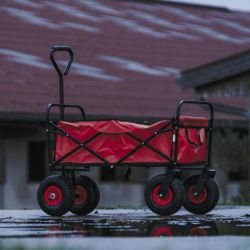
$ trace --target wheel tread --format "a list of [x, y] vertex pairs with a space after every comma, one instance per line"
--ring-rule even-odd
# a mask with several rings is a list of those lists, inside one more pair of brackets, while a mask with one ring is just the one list
[[146, 186], [144, 195], [145, 201], [147, 205], [151, 210], [157, 214], [164, 216], [166, 216], [171, 215], [175, 213], [182, 207], [185, 197], [185, 191], [182, 183], [179, 179], [175, 178], [173, 180], [170, 186], [172, 188], [174, 197], [173, 196], [173, 201], [170, 205], [164, 206], [159, 206], [155, 204], [151, 197], [152, 197], [152, 189], [156, 186], [163, 183], [163, 182], [165, 178], [165, 174], [164, 174], [153, 177], [149, 182], [148, 182]]
[[[72, 205], [74, 198], [74, 193], [72, 184], [68, 182], [65, 178], [59, 175], [51, 175], [44, 179], [39, 186], [37, 192], [37, 197], [38, 203], [41, 209], [46, 213], [52, 216], [61, 216], [67, 212], [69, 211], [69, 209]], [[63, 200], [59, 205], [55, 206], [49, 206], [44, 200], [44, 192], [47, 187], [52, 184], [58, 186], [61, 190], [63, 193]]]
[[74, 205], [74, 202], [72, 205], [70, 209], [71, 212], [78, 215], [85, 215], [93, 211], [97, 206], [99, 202], [100, 198], [100, 192], [98, 187], [96, 183], [90, 178], [87, 176], [81, 175], [76, 177], [76, 184], [83, 184], [87, 192], [87, 199], [86, 204], [85, 204], [81, 206]]
[[205, 184], [205, 188], [206, 188], [208, 193], [208, 197], [205, 202], [199, 205], [195, 205], [189, 201], [187, 193], [190, 186], [195, 184], [197, 181], [198, 177], [199, 179], [199, 175], [189, 176], [184, 182], [184, 184], [186, 195], [186, 197], [183, 205], [185, 209], [192, 213], [197, 214], [204, 214], [210, 212], [217, 205], [219, 198], [219, 190], [217, 185], [213, 178], [209, 178]]

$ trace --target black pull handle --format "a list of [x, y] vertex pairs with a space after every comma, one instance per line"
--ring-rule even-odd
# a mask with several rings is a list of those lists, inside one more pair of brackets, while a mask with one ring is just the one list
[[[59, 78], [59, 89], [60, 105], [63, 105], [64, 103], [64, 88], [63, 79], [63, 75], [67, 75], [69, 71], [71, 65], [73, 61], [73, 52], [71, 48], [68, 46], [61, 45], [57, 46], [53, 46], [51, 49], [50, 55], [50, 59], [54, 67], [58, 74]], [[62, 73], [58, 65], [55, 60], [54, 54], [59, 51], [64, 52], [68, 52], [69, 54], [69, 60], [64, 70], [63, 74], [62, 74]], [[64, 107], [62, 106], [60, 106], [60, 119], [63, 120], [64, 120]]]
[[50, 59], [60, 78], [61, 77], [63, 76], [61, 71], [58, 65], [55, 60], [54, 54], [58, 51], [68, 52], [69, 54], [69, 60], [64, 70], [63, 74], [66, 75], [68, 74], [70, 68], [73, 61], [73, 52], [71, 48], [72, 47], [61, 45], [56, 45], [51, 48], [50, 57]]

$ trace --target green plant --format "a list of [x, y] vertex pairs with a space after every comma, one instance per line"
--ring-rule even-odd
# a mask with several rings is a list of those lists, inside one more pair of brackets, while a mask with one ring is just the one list
[[224, 173], [224, 181], [220, 180], [222, 188], [223, 186], [224, 202], [228, 201], [227, 200], [227, 184], [229, 180], [229, 173], [240, 173], [242, 178], [247, 174], [248, 160], [248, 137], [240, 134], [239, 131], [236, 131], [230, 128], [226, 128], [223, 130], [217, 130], [214, 134], [213, 139], [214, 137], [213, 144], [213, 166], [218, 169], [222, 170]]
[[239, 192], [238, 196], [233, 199], [234, 202], [242, 204], [249, 205], [250, 203], [250, 191], [249, 193], [250, 187], [250, 183], [248, 182], [242, 182], [240, 185]]

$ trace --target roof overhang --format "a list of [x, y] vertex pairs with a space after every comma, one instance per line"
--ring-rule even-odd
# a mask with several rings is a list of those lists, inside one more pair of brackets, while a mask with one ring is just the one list
[[[249, 96], [249, 87], [250, 83], [249, 79], [250, 73], [250, 49], [242, 52], [205, 65], [195, 68], [183, 71], [180, 76], [176, 79], [177, 83], [184, 88], [194, 88], [198, 92], [202, 93], [205, 91], [212, 93], [211, 89], [215, 89], [217, 93], [221, 86], [224, 91], [225, 87], [221, 85], [225, 84], [227, 88], [233, 89], [235, 93], [234, 95], [241, 96]], [[236, 80], [240, 78], [240, 82]]]

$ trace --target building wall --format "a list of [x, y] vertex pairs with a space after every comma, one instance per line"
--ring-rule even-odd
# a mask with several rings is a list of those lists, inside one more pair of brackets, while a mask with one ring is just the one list
[[250, 94], [250, 76], [249, 72], [246, 73], [241, 75], [237, 75], [228, 79], [228, 78], [217, 82], [200, 87], [196, 88], [196, 95], [200, 96], [209, 97], [221, 97], [219, 98], [228, 97], [248, 97]]
[[3, 188], [3, 208], [25, 208], [28, 201], [30, 197], [28, 190], [27, 181], [27, 157], [26, 139], [11, 139], [9, 140], [5, 140], [4, 145], [5, 143], [5, 165], [4, 163], [5, 171], [5, 178]]
[[0, 202], [0, 208], [9, 209], [14, 209], [18, 208], [22, 209], [27, 208], [37, 208], [36, 195], [38, 183], [32, 183], [28, 181], [29, 175], [29, 171], [28, 167], [29, 159], [29, 142], [34, 141], [44, 141], [44, 132], [42, 132], [41, 127], [30, 127], [25, 125], [22, 127], [14, 127], [10, 129], [1, 129], [2, 138], [0, 140], [0, 193], [1, 197]]
[[5, 149], [4, 142], [2, 138], [0, 138], [0, 208], [4, 207], [3, 206], [3, 187], [5, 171], [3, 170], [5, 170], [4, 165], [4, 161]]

